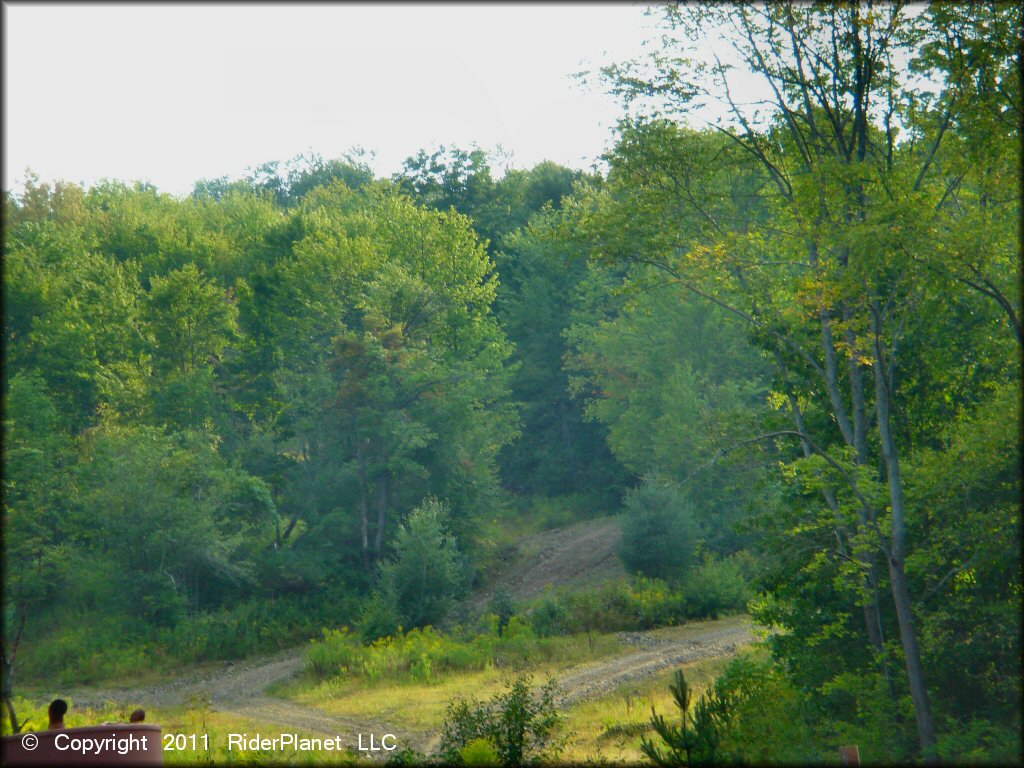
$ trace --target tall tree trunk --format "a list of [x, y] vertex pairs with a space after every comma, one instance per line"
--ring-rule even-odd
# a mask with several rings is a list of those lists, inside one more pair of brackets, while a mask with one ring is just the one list
[[[824, 355], [824, 381], [835, 418], [841, 434], [846, 444], [855, 448], [858, 464], [867, 460], [867, 420], [862, 376], [851, 349], [850, 377], [853, 417], [851, 421], [840, 387], [838, 355], [832, 330], [832, 320], [826, 308], [820, 308], [818, 317], [821, 328], [821, 342]], [[868, 640], [877, 653], [882, 653], [881, 615], [877, 601], [869, 598], [862, 607]], [[861, 551], [854, 554], [867, 566], [867, 584], [869, 596], [877, 589], [877, 569], [873, 554]], [[809, 246], [809, 261], [816, 269], [819, 262], [818, 246], [813, 240]], [[867, 524], [871, 511], [862, 507], [858, 511], [858, 518], [861, 525]], [[848, 321], [848, 310], [844, 306], [841, 317]], [[852, 331], [848, 330], [846, 339], [849, 344]]]
[[[880, 654], [883, 650], [882, 627], [878, 601], [876, 596], [862, 605], [867, 636], [872, 647]], [[784, 364], [780, 355], [776, 352], [776, 359], [784, 384], [791, 411], [793, 415], [797, 430], [802, 435], [808, 435], [800, 407], [793, 389], [786, 377]], [[878, 580], [877, 573], [877, 565], [873, 552], [854, 552], [856, 557], [866, 564], [869, 569], [866, 583], [872, 595], [877, 595]], [[833, 514], [838, 512], [838, 501], [833, 489], [827, 486], [822, 488], [822, 495]], [[805, 458], [812, 456], [812, 450], [806, 439], [802, 439], [801, 444]], [[865, 524], [866, 511], [862, 508], [858, 511], [861, 524]], [[886, 678], [892, 688], [887, 669], [884, 669]]]
[[825, 360], [825, 383], [836, 421], [844, 440], [847, 445], [854, 445], [854, 435], [847, 408], [840, 389], [837, 356], [832, 329], [832, 320], [824, 309], [819, 312], [819, 319], [821, 326], [821, 337]]
[[[867, 157], [868, 135], [868, 104], [873, 73], [870, 51], [865, 49], [865, 41], [861, 40], [860, 9], [854, 8], [851, 13], [852, 38], [854, 47], [854, 91], [851, 157], [847, 155], [848, 162], [852, 159], [857, 163], [863, 163]], [[856, 335], [851, 325], [853, 312], [845, 302], [840, 311], [845, 325], [844, 338], [848, 348], [849, 359], [848, 366], [852, 411], [854, 445], [858, 466], [866, 465], [870, 460], [867, 441], [868, 427], [868, 410], [866, 404], [863, 367], [859, 361]], [[865, 611], [869, 637], [878, 655], [890, 693], [895, 700], [895, 692], [883, 651], [883, 632], [881, 612], [878, 600], [879, 586], [879, 568], [874, 548], [861, 554], [860, 559], [869, 566], [865, 577], [868, 595]], [[847, 225], [854, 219], [864, 222], [866, 202], [862, 183], [857, 183], [854, 189], [855, 205], [847, 216]], [[875, 510], [863, 504], [859, 511], [859, 519], [862, 526], [876, 523]], [[844, 249], [839, 259], [844, 270], [849, 266], [849, 249]], [[870, 49], [871, 35], [868, 31], [866, 45]]]
[[367, 575], [371, 575], [371, 568], [372, 564], [370, 555], [368, 523], [369, 514], [368, 485], [366, 470], [366, 464], [358, 421], [353, 416], [350, 421], [356, 464], [356, 475], [359, 487], [360, 542], [364, 571]]
[[25, 723], [19, 723], [13, 703], [13, 680], [16, 658], [27, 615], [27, 607], [23, 605], [20, 617], [18, 629], [9, 656], [6, 647], [0, 648], [0, 659], [3, 665], [2, 672], [2, 680], [3, 696], [9, 718], [12, 734], [18, 734]]
[[[844, 304], [841, 312], [845, 325], [844, 340], [849, 350], [848, 372], [852, 410], [852, 420], [854, 443], [858, 466], [867, 465], [870, 460], [867, 437], [868, 431], [868, 411], [866, 402], [863, 367], [859, 360], [856, 335], [850, 324], [853, 312]], [[877, 553], [873, 546], [857, 552], [857, 557], [868, 566], [865, 581], [868, 597], [863, 607], [869, 640], [879, 657], [882, 670], [892, 697], [896, 698], [895, 690], [884, 654], [884, 634], [881, 611], [878, 599], [880, 574]], [[874, 510], [862, 504], [858, 511], [860, 526], [874, 525]]]
[[371, 570], [368, 529], [369, 503], [368, 505], [367, 489], [364, 469], [361, 464], [357, 472], [360, 492], [359, 501], [361, 548], [364, 570], [368, 575]]
[[569, 426], [566, 410], [566, 403], [560, 404], [560, 418], [563, 441], [569, 459], [572, 482], [572, 487], [574, 492], [579, 492], [578, 464]]
[[11, 733], [16, 734], [20, 732], [20, 727], [11, 696], [5, 695], [4, 699], [8, 714], [11, 727]]
[[880, 440], [885, 463], [891, 510], [891, 544], [888, 567], [911, 696], [913, 701], [920, 745], [926, 761], [933, 762], [937, 760], [935, 732], [911, 607], [911, 601], [905, 568], [906, 548], [906, 520], [899, 457], [891, 428], [891, 397], [885, 372], [886, 368], [881, 339], [881, 324], [882, 312], [877, 302], [873, 302], [871, 315], [874, 338], [873, 352], [876, 410]]
[[382, 474], [378, 494], [377, 524], [374, 541], [374, 551], [375, 557], [379, 558], [382, 550], [384, 532], [388, 508], [390, 503], [391, 477], [389, 470], [385, 470]]

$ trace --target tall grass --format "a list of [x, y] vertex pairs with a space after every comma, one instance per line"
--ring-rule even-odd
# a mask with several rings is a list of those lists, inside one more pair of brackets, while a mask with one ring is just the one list
[[[430, 685], [448, 673], [496, 668], [520, 668], [540, 663], [579, 658], [581, 641], [571, 638], [539, 638], [529, 624], [519, 617], [514, 617], [499, 635], [497, 617], [487, 616], [487, 629], [459, 638], [428, 627], [381, 638], [366, 645], [349, 628], [324, 629], [321, 639], [313, 642], [306, 654], [306, 668], [318, 679], [349, 678], [406, 680]], [[591, 648], [594, 657], [612, 651], [617, 645], [612, 638], [606, 638], [600, 648]]]
[[85, 612], [69, 617], [45, 633], [22, 642], [16, 684], [68, 685], [135, 679], [170, 671], [185, 663], [234, 659], [279, 650], [315, 636], [324, 624], [342, 621], [355, 614], [355, 602], [296, 597], [288, 600], [253, 600], [225, 610], [189, 616], [172, 627], [154, 628], [134, 619]]
[[588, 592], [553, 592], [535, 602], [529, 610], [529, 620], [535, 632], [541, 637], [588, 632], [634, 631], [676, 625], [692, 619], [716, 618], [720, 615], [744, 611], [750, 594], [737, 563], [727, 561], [710, 561], [692, 569], [679, 586], [673, 586], [662, 580], [640, 577], [626, 581], [610, 582]]

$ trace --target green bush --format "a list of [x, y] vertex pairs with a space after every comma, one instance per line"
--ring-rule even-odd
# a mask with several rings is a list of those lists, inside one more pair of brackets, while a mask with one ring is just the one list
[[655, 477], [646, 477], [640, 486], [628, 492], [624, 501], [625, 513], [622, 518], [623, 532], [620, 555], [627, 569], [651, 577], [670, 579], [678, 578], [692, 562], [698, 536], [698, 528], [693, 515], [692, 506], [678, 487], [662, 481]]
[[688, 619], [707, 618], [744, 610], [750, 597], [750, 591], [737, 558], [710, 560], [690, 571], [680, 585], [674, 586], [661, 579], [637, 577], [627, 581], [610, 582], [586, 592], [557, 592], [549, 594], [534, 603], [528, 613], [530, 625], [537, 636], [544, 637], [591, 632], [633, 631], [680, 624]]
[[684, 766], [721, 763], [719, 752], [723, 733], [729, 726], [733, 715], [731, 698], [715, 687], [706, 693], [692, 706], [692, 693], [682, 670], [677, 670], [670, 688], [676, 706], [679, 711], [679, 726], [667, 721], [664, 716], [652, 713], [651, 728], [664, 744], [660, 745], [644, 736], [640, 746], [641, 751], [657, 765], [666, 766]]
[[[708, 758], [725, 764], [818, 764], [838, 758], [838, 744], [857, 744], [864, 764], [879, 762], [897, 764], [913, 762], [917, 749], [912, 710], [908, 700], [893, 702], [882, 674], [841, 674], [823, 688], [809, 691], [798, 688], [783, 666], [760, 652], [745, 651], [731, 660], [710, 691], [692, 708], [685, 741], [690, 747], [692, 764]], [[1021, 741], [1020, 730], [1008, 722], [998, 723], [975, 717], [964, 724], [943, 716], [939, 722], [938, 751], [943, 761], [958, 764], [1019, 764]], [[684, 743], [682, 729], [669, 726], [664, 731], [670, 736], [659, 749], [678, 747]]]
[[491, 615], [488, 629], [481, 634], [472, 634], [462, 639], [445, 634], [431, 627], [419, 628], [364, 643], [357, 634], [347, 628], [323, 630], [321, 639], [313, 642], [306, 654], [307, 669], [322, 680], [337, 677], [406, 678], [430, 684], [445, 673], [462, 670], [481, 670], [491, 666], [512, 668], [531, 663], [578, 655], [578, 645], [571, 640], [560, 638], [539, 638], [528, 622], [516, 616], [512, 617], [502, 636], [497, 634], [497, 618]]
[[890, 760], [900, 762], [911, 761], [916, 753], [918, 742], [911, 701], [905, 696], [894, 699], [885, 677], [879, 670], [860, 669], [840, 672], [815, 690], [815, 699], [819, 713], [818, 720], [826, 722], [829, 733], [835, 744], [857, 744], [862, 761], [868, 764]]
[[459, 752], [460, 763], [468, 767], [479, 766], [487, 766], [498, 765], [500, 759], [497, 752], [490, 742], [483, 738], [478, 738], [465, 745]]
[[647, 629], [678, 624], [689, 616], [684, 593], [671, 587], [663, 580], [638, 577], [628, 581], [607, 583], [592, 591], [576, 593], [556, 593], [546, 596], [536, 603], [529, 612], [530, 622], [535, 633], [541, 637], [588, 632], [604, 632]]
[[597, 589], [582, 593], [550, 593], [535, 603], [525, 616], [510, 615], [504, 625], [501, 617], [493, 613], [483, 616], [475, 626], [445, 634], [428, 626], [403, 633], [388, 602], [375, 597], [363, 611], [357, 633], [346, 630], [324, 630], [322, 639], [312, 645], [306, 660], [312, 672], [322, 679], [337, 676], [407, 676], [428, 683], [449, 670], [482, 669], [489, 664], [505, 668], [554, 657], [561, 652], [558, 637], [593, 632], [634, 631], [676, 625], [689, 618], [744, 608], [747, 592], [735, 562], [712, 562], [696, 570], [694, 579], [685, 590], [674, 588], [664, 581], [639, 577], [626, 581], [608, 583]]
[[749, 588], [743, 575], [740, 562], [735, 558], [719, 560], [709, 558], [704, 563], [688, 572], [684, 580], [682, 589], [685, 597], [687, 615], [692, 618], [717, 618], [720, 614], [744, 610], [751, 596]]
[[467, 752], [477, 758], [485, 751], [478, 746], [470, 750], [470, 746], [482, 740], [492, 748], [499, 764], [503, 766], [522, 766], [528, 761], [539, 760], [550, 761], [557, 758], [561, 745], [554, 740], [554, 731], [563, 722], [555, 703], [555, 682], [549, 681], [536, 695], [532, 691], [532, 679], [525, 674], [508, 683], [506, 692], [496, 694], [489, 702], [481, 703], [457, 698], [449, 703], [442, 731], [441, 754], [446, 761], [456, 764], [470, 764], [466, 759]]
[[1007, 765], [1020, 764], [1022, 752], [1022, 738], [1019, 724], [999, 723], [980, 718], [972, 718], [968, 723], [962, 724], [951, 720], [940, 733], [938, 740], [938, 751], [943, 761], [952, 764], [976, 765], [985, 764]]
[[380, 569], [380, 587], [374, 598], [379, 603], [373, 606], [365, 624], [367, 635], [382, 631], [386, 634], [393, 629], [394, 617], [402, 626], [417, 627], [437, 624], [443, 620], [464, 585], [455, 541], [447, 529], [448, 512], [446, 506], [435, 498], [428, 497], [412, 511], [406, 523], [400, 526], [395, 539], [396, 559], [383, 563]]
[[313, 637], [325, 623], [348, 619], [355, 612], [356, 602], [352, 597], [322, 593], [292, 597], [285, 599], [254, 599], [237, 605], [229, 609], [189, 617], [160, 638], [160, 643], [169, 649], [170, 654], [183, 661], [227, 660], [285, 648], [297, 642]]
[[338, 630], [323, 629], [322, 639], [312, 641], [305, 657], [306, 665], [317, 677], [324, 679], [344, 674], [353, 669], [357, 669], [361, 666], [363, 649], [362, 643], [350, 633], [346, 626]]
[[365, 603], [359, 615], [357, 623], [359, 634], [365, 642], [372, 642], [378, 638], [390, 636], [400, 632], [402, 620], [394, 597], [377, 590]]
[[[709, 711], [705, 720], [713, 721], [716, 741], [716, 760], [726, 763], [791, 763], [819, 763], [836, 758], [838, 743], [829, 723], [826, 731], [814, 727], [815, 708], [807, 693], [798, 689], [786, 674], [783, 668], [769, 659], [747, 652], [735, 657], [716, 681], [709, 697]], [[897, 755], [888, 755], [889, 759], [900, 761]]]
[[493, 659], [493, 640], [484, 636], [470, 643], [456, 641], [429, 627], [380, 638], [369, 644], [364, 644], [359, 637], [343, 627], [339, 630], [324, 629], [322, 640], [313, 643], [306, 656], [308, 668], [321, 679], [339, 676], [367, 677], [371, 679], [404, 675], [423, 682], [432, 683], [438, 672], [451, 670], [482, 669]]
[[515, 613], [515, 604], [510, 593], [506, 587], [503, 585], [497, 588], [490, 600], [488, 606], [489, 612], [497, 616], [498, 620], [498, 635], [502, 633]]
[[577, 522], [613, 512], [617, 501], [605, 494], [595, 493], [576, 493], [554, 496], [534, 495], [529, 497], [528, 506], [520, 511], [532, 520], [539, 521], [541, 529], [546, 530], [567, 526]]
[[546, 597], [535, 604], [529, 614], [531, 625], [538, 636], [547, 637], [568, 633], [568, 612], [563, 603], [550, 597]]
[[122, 617], [112, 617], [107, 621], [99, 621], [95, 615], [77, 614], [72, 616], [66, 627], [55, 628], [43, 637], [22, 644], [18, 660], [18, 683], [40, 681], [50, 685], [62, 685], [72, 683], [95, 683], [104, 679], [126, 677], [169, 666], [167, 649], [147, 643], [140, 637], [135, 624]]
[[412, 511], [405, 525], [400, 526], [395, 542], [396, 554], [394, 559], [381, 563], [379, 585], [364, 604], [357, 623], [360, 635], [368, 642], [400, 633], [403, 627], [419, 627], [440, 623], [454, 604], [453, 599], [463, 586], [459, 557], [454, 540], [446, 530], [447, 512], [444, 504], [429, 496], [421, 505]]

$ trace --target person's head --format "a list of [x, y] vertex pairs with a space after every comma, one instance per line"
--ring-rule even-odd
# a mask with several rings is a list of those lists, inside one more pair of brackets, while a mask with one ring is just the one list
[[49, 719], [49, 728], [64, 728], [64, 716], [68, 710], [68, 705], [66, 701], [58, 698], [51, 702], [48, 709]]
[[145, 712], [143, 708], [138, 708], [131, 713], [130, 718], [130, 723], [142, 723], [145, 718]]

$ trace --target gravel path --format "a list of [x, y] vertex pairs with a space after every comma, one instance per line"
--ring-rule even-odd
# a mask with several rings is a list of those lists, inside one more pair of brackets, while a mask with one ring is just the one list
[[560, 589], [577, 590], [587, 588], [605, 580], [626, 577], [626, 572], [617, 555], [617, 549], [621, 539], [621, 524], [617, 518], [607, 517], [583, 521], [561, 528], [543, 531], [523, 538], [516, 546], [516, 556], [502, 566], [490, 587], [474, 595], [469, 602], [477, 610], [483, 609], [498, 586], [504, 586], [516, 600], [525, 601], [541, 597], [549, 585]]
[[[188, 705], [193, 698], [208, 702], [211, 710], [235, 714], [257, 723], [269, 723], [318, 735], [339, 735], [352, 744], [358, 734], [396, 734], [401, 745], [426, 752], [437, 746], [438, 733], [415, 732], [382, 722], [334, 716], [322, 710], [266, 694], [270, 686], [294, 678], [302, 671], [306, 644], [274, 654], [185, 671], [172, 683], [129, 689], [80, 689], [67, 692], [77, 706], [100, 707], [111, 700], [126, 709]], [[583, 664], [566, 671], [557, 679], [560, 705], [565, 707], [609, 693], [623, 683], [652, 676], [667, 668], [706, 658], [728, 655], [752, 640], [752, 626], [748, 620], [733, 618], [645, 632], [619, 632], [619, 640], [634, 648], [614, 658]], [[578, 589], [625, 574], [615, 554], [622, 528], [614, 517], [587, 521], [523, 538], [513, 562], [508, 563], [494, 585], [504, 584], [518, 601], [539, 597], [549, 584]], [[468, 601], [477, 608], [485, 606], [489, 595], [485, 590]]]
[[[86, 689], [68, 692], [77, 706], [100, 706], [109, 701], [115, 701], [124, 706], [163, 707], [187, 704], [192, 696], [208, 699], [212, 710], [235, 714], [259, 723], [270, 723], [319, 735], [340, 735], [349, 743], [354, 743], [358, 734], [395, 733], [401, 745], [423, 751], [436, 744], [438, 734], [414, 732], [381, 722], [334, 716], [322, 710], [268, 695], [265, 691], [274, 684], [293, 678], [302, 670], [304, 645], [274, 655], [253, 658], [241, 663], [226, 663], [220, 668], [191, 673], [169, 684], [135, 689]], [[667, 668], [703, 659], [730, 655], [753, 639], [753, 625], [747, 620], [732, 618], [646, 632], [622, 632], [617, 638], [636, 649], [621, 655], [572, 668], [556, 678], [560, 706], [565, 707], [607, 694], [623, 683], [653, 676]]]
[[68, 691], [77, 706], [102, 706], [105, 702], [114, 701], [127, 706], [169, 707], [185, 704], [193, 697], [208, 698], [214, 709], [221, 710], [224, 705], [232, 705], [245, 699], [261, 695], [270, 685], [293, 677], [302, 669], [305, 645], [271, 655], [255, 657], [239, 662], [226, 662], [217, 667], [185, 671], [180, 677], [169, 683], [130, 689], [108, 688], [93, 688]]
[[641, 650], [574, 669], [557, 679], [560, 705], [568, 706], [586, 699], [597, 698], [610, 692], [623, 683], [653, 676], [667, 668], [704, 659], [731, 655], [741, 646], [753, 641], [752, 624], [745, 622], [722, 626], [707, 621], [708, 626], [679, 628], [679, 637], [666, 636], [665, 631], [624, 633], [618, 635], [622, 641], [637, 647]]
[[421, 749], [427, 744], [429, 734], [416, 733], [390, 725], [379, 720], [360, 720], [332, 715], [322, 710], [265, 694], [269, 687], [297, 676], [303, 668], [304, 645], [272, 655], [252, 658], [243, 662], [225, 663], [218, 669], [187, 673], [171, 683], [134, 689], [85, 689], [68, 692], [76, 706], [99, 707], [112, 700], [126, 707], [168, 707], [188, 704], [194, 697], [209, 701], [211, 710], [233, 714], [261, 723], [273, 723], [285, 729], [294, 729], [322, 736], [341, 736], [345, 744], [355, 744], [359, 734], [395, 734], [401, 746]]

